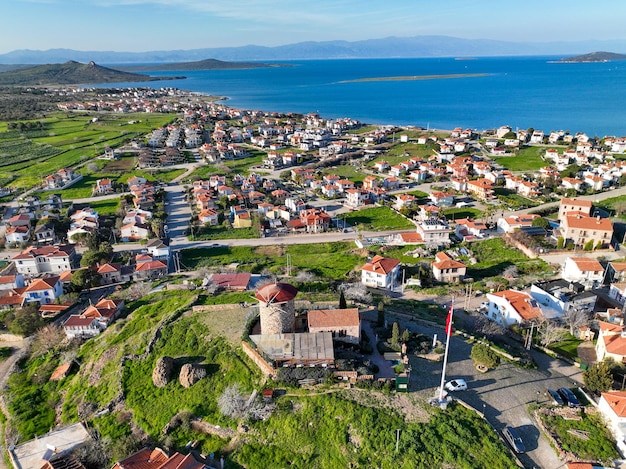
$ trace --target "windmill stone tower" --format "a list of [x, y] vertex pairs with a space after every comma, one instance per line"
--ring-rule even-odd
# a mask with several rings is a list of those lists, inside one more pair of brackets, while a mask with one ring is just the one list
[[259, 306], [261, 329], [261, 334], [279, 334], [283, 333], [294, 332], [295, 328], [295, 303], [294, 299], [298, 292], [294, 286], [286, 283], [272, 283], [260, 287], [256, 292], [256, 297], [259, 301]]

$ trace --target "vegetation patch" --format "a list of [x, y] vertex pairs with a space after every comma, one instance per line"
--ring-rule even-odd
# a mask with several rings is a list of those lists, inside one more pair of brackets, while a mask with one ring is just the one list
[[497, 163], [512, 171], [532, 171], [537, 170], [546, 165], [546, 163], [542, 157], [545, 153], [545, 148], [538, 146], [528, 146], [520, 149], [515, 156], [506, 156], [492, 158]]
[[511, 266], [515, 266], [520, 274], [543, 274], [551, 272], [550, 266], [544, 261], [540, 259], [531, 259], [515, 248], [509, 246], [500, 238], [496, 238], [472, 243], [469, 248], [477, 262], [476, 264], [468, 266], [467, 276], [476, 279], [480, 279], [502, 275], [505, 269]]
[[415, 229], [415, 224], [408, 220], [403, 216], [394, 211], [387, 206], [362, 209], [354, 212], [345, 213], [345, 218], [347, 223], [353, 226], [357, 226], [361, 230], [374, 231]]

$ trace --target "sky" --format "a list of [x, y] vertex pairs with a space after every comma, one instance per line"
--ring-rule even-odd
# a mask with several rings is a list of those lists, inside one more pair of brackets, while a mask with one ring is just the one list
[[86, 51], [123, 51], [134, 52], [222, 47], [249, 45], [275, 46], [305, 41], [345, 40], [350, 41], [397, 36], [443, 35], [471, 39], [488, 39], [521, 42], [608, 40], [626, 39], [623, 21], [626, 16], [626, 2], [622, 0], [526, 0], [522, 2], [512, 2], [489, 0], [395, 0], [381, 1], [359, 0], [318, 0], [312, 1], [272, 0], [8, 0], [1, 6], [0, 53], [23, 49], [41, 50], [64, 48]]

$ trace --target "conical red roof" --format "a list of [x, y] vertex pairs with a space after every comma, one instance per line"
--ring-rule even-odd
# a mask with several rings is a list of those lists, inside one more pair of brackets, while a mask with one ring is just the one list
[[292, 300], [297, 295], [298, 291], [295, 287], [289, 284], [288, 283], [280, 283], [267, 284], [259, 288], [256, 292], [256, 298], [261, 301], [268, 303], [283, 303]]

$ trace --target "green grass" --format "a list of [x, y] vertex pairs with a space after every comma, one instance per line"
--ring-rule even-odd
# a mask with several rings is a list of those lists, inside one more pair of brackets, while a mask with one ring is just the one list
[[383, 155], [375, 158], [367, 165], [371, 168], [373, 168], [375, 163], [382, 160], [388, 161], [391, 166], [396, 165], [413, 157], [425, 159], [433, 155], [433, 148], [429, 145], [418, 145], [414, 143], [396, 143]]
[[415, 229], [415, 225], [404, 217], [386, 206], [380, 207], [373, 207], [346, 213], [345, 218], [347, 223], [353, 226], [357, 224], [359, 230], [373, 231], [394, 230], [406, 230]]
[[322, 243], [310, 245], [290, 245], [253, 247], [241, 246], [195, 249], [187, 249], [182, 252], [181, 262], [186, 267], [193, 270], [203, 266], [212, 267], [218, 267], [231, 264], [237, 264], [240, 271], [259, 273], [265, 269], [275, 273], [285, 273], [287, 265], [287, 254], [289, 254], [292, 268], [292, 275], [296, 275], [300, 270], [309, 271], [325, 279], [332, 280], [343, 280], [351, 277], [356, 268], [365, 263], [366, 259], [355, 247], [353, 243]]
[[214, 296], [203, 296], [199, 299], [198, 304], [207, 305], [238, 304], [242, 302], [250, 302], [252, 298], [251, 292], [225, 292]]
[[546, 147], [529, 146], [520, 149], [517, 155], [508, 157], [496, 157], [492, 159], [497, 163], [512, 171], [532, 171], [537, 170], [544, 166], [548, 165], [548, 163], [542, 159], [541, 155], [545, 154]]
[[478, 209], [469, 207], [470, 208], [451, 208], [443, 210], [443, 214], [447, 220], [458, 220], [466, 218], [479, 219], [482, 215], [482, 211]]
[[[626, 195], [609, 198], [601, 201], [594, 202], [594, 206], [595, 205], [610, 212], [611, 214], [615, 214], [619, 211], [615, 209], [618, 207], [620, 212], [623, 210], [623, 204], [626, 203]], [[626, 213], [619, 213], [618, 217], [622, 219], [626, 219]]]
[[551, 272], [549, 265], [544, 261], [540, 259], [530, 259], [520, 251], [507, 245], [502, 239], [497, 238], [472, 243], [469, 247], [478, 263], [467, 267], [467, 276], [476, 279], [481, 279], [489, 277], [500, 276], [505, 269], [512, 265], [516, 266], [520, 275], [527, 274], [547, 273]]
[[578, 358], [577, 347], [584, 341], [577, 338], [568, 333], [566, 337], [558, 342], [553, 343], [548, 346], [549, 349], [559, 354], [574, 360]]
[[98, 200], [96, 199], [89, 202], [89, 206], [98, 212], [99, 216], [108, 215], [116, 215], [120, 207], [121, 198], [115, 198], [111, 199]]
[[526, 198], [514, 192], [514, 191], [502, 188], [496, 188], [494, 191], [499, 201], [507, 206], [512, 209], [518, 209], [531, 208], [540, 205], [538, 201]]
[[335, 174], [354, 183], [362, 184], [363, 181], [367, 174], [360, 170], [358, 167], [350, 165], [345, 164], [343, 165], [337, 166], [329, 168], [323, 169], [323, 175]]
[[[272, 418], [252, 426], [260, 434], [260, 438], [244, 446], [234, 456], [237, 463], [251, 469], [272, 467], [319, 468], [370, 467], [420, 469], [439, 467], [472, 468], [486, 467], [495, 468], [509, 468], [515, 465], [508, 452], [493, 430], [474, 413], [458, 405], [453, 405], [445, 412], [433, 409], [431, 418], [426, 423], [408, 423], [395, 412], [359, 404], [336, 394], [316, 395], [279, 400], [279, 409]], [[396, 438], [396, 429], [401, 429], [398, 444], [399, 450], [395, 452]], [[365, 392], [353, 389], [351, 393]]]
[[4, 361], [5, 360], [11, 356], [13, 352], [13, 348], [11, 347], [0, 347], [0, 361]]
[[259, 238], [260, 234], [259, 229], [255, 227], [243, 228], [235, 228], [219, 226], [203, 226], [193, 229], [193, 236], [189, 236], [195, 240], [209, 240], [232, 239], [250, 239]]
[[[546, 427], [552, 432], [556, 433], [557, 439], [562, 447], [566, 452], [570, 452], [582, 460], [603, 461], [608, 461], [618, 457], [618, 453], [615, 447], [614, 439], [612, 437], [601, 417], [598, 412], [581, 412], [582, 420], [568, 420], [556, 415], [547, 415], [543, 413], [538, 414]], [[576, 431], [585, 432], [586, 439], [578, 437], [571, 431]]]

